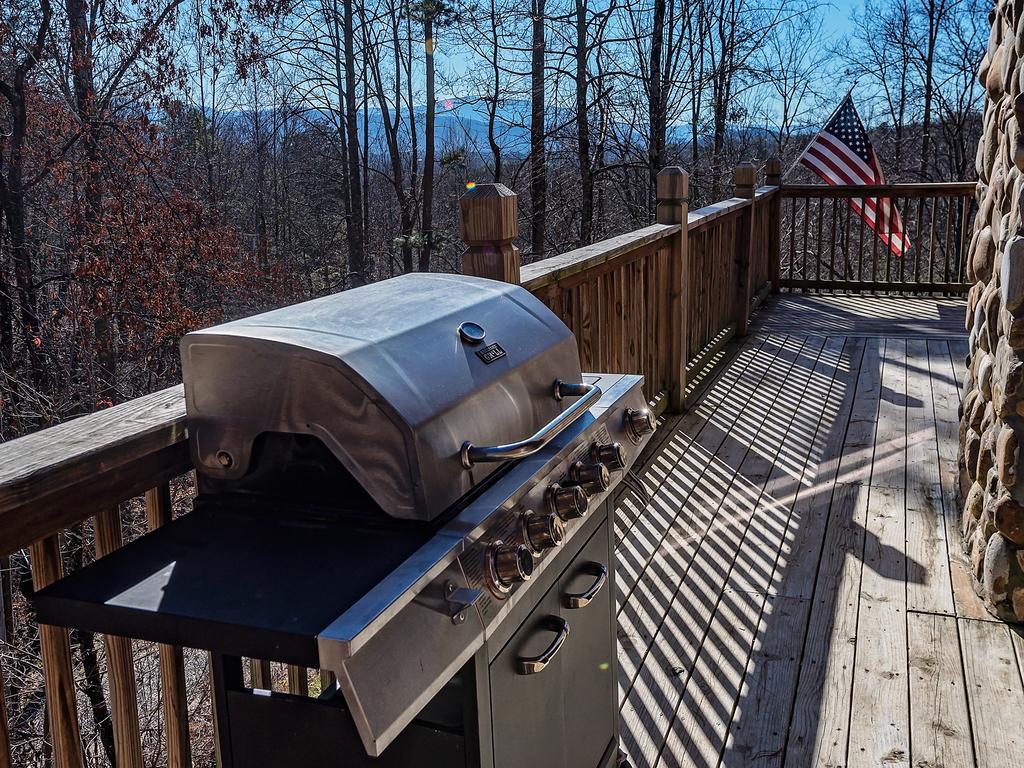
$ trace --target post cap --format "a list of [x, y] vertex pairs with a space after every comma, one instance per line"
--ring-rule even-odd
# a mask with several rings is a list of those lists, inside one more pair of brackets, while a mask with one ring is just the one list
[[656, 196], [659, 201], [678, 200], [685, 200], [688, 196], [688, 174], [681, 166], [667, 166], [658, 173], [656, 179]]
[[736, 166], [735, 171], [735, 182], [737, 186], [754, 186], [756, 182], [756, 167], [753, 163], [745, 162]]
[[517, 194], [501, 183], [485, 183], [476, 185], [463, 194], [459, 201], [460, 211], [460, 234], [463, 241], [468, 244], [506, 243], [515, 239], [518, 234]]
[[766, 160], [765, 166], [766, 184], [774, 186], [780, 184], [782, 171], [781, 160], [777, 157], [772, 156]]

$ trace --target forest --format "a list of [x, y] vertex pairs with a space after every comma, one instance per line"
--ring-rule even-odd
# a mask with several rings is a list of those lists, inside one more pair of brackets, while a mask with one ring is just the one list
[[[979, 0], [875, 0], [839, 6], [807, 0], [101, 0], [2, 0], [0, 27], [0, 441], [146, 394], [180, 380], [178, 339], [191, 329], [412, 271], [459, 270], [457, 202], [469, 182], [499, 181], [519, 194], [520, 250], [527, 263], [649, 224], [654, 214], [654, 177], [663, 166], [678, 163], [690, 173], [690, 209], [730, 196], [735, 165], [779, 156], [786, 170], [851, 88], [889, 181], [972, 180], [981, 121], [978, 70], [986, 45], [989, 5]], [[27, 556], [22, 552], [0, 561], [0, 635], [16, 760], [25, 765], [51, 765]], [[102, 680], [103, 652], [89, 632], [74, 632], [71, 645], [87, 711], [82, 720], [89, 764], [111, 765], [114, 755], [110, 710]], [[139, 681], [147, 765], [161, 765], [156, 649], [137, 654]], [[190, 707], [208, 706], [205, 655], [189, 656]], [[213, 759], [209, 718], [192, 723], [197, 766]], [[91, 558], [91, 532], [81, 527], [69, 547], [72, 568]], [[811, 182], [813, 176], [797, 167], [786, 179]], [[129, 512], [143, 530], [142, 507]]]

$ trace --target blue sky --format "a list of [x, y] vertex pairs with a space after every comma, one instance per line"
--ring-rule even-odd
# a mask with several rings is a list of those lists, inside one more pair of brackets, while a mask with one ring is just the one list
[[834, 0], [831, 4], [833, 10], [824, 11], [824, 32], [831, 37], [836, 37], [848, 33], [851, 29], [851, 15], [854, 10], [860, 10], [863, 6], [862, 0]]

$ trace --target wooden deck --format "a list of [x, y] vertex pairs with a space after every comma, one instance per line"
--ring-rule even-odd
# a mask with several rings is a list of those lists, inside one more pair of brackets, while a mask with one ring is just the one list
[[977, 601], [960, 554], [955, 499], [957, 414], [966, 348], [960, 300], [786, 295], [771, 298], [743, 343], [730, 345], [714, 375], [697, 384], [694, 404], [685, 416], [663, 424], [643, 479], [653, 498], [645, 509], [634, 497], [620, 499], [617, 518], [620, 687], [623, 742], [634, 766], [971, 766], [1024, 765], [1024, 634], [992, 620]]

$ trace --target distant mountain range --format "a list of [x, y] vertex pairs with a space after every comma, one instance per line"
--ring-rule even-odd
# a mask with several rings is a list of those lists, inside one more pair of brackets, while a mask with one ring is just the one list
[[[490, 154], [487, 105], [479, 98], [463, 98], [442, 99], [436, 106], [435, 128], [436, 146], [439, 154], [461, 149], [471, 153]], [[496, 114], [495, 127], [496, 139], [503, 152], [509, 155], [523, 155], [529, 151], [530, 135], [529, 129], [530, 107], [529, 101], [509, 99], [500, 104]], [[379, 109], [367, 110], [369, 143], [371, 152], [386, 153], [383, 117]], [[567, 139], [575, 135], [571, 111], [565, 108], [549, 107], [548, 121], [566, 125], [562, 133]], [[682, 124], [669, 127], [669, 141], [687, 144], [691, 137], [690, 125]], [[337, 118], [334, 114], [326, 111], [310, 110], [303, 115], [308, 120], [330, 124]], [[415, 108], [418, 145], [422, 147], [424, 140], [425, 106], [419, 106]], [[220, 120], [227, 123], [248, 122], [252, 113], [232, 112], [220, 114]], [[767, 137], [769, 132], [761, 128], [737, 125], [730, 128], [733, 133], [752, 133]], [[625, 124], [620, 124], [618, 133], [622, 138], [642, 141], [641, 135], [631, 136], [636, 129]], [[403, 143], [409, 144], [408, 122], [404, 121], [400, 128]], [[364, 133], [362, 110], [358, 117], [360, 137]], [[701, 135], [701, 142], [710, 141], [710, 136]]]

